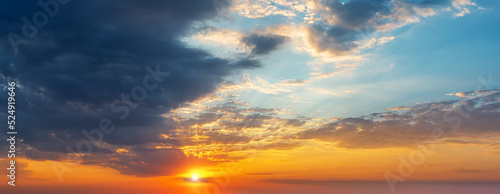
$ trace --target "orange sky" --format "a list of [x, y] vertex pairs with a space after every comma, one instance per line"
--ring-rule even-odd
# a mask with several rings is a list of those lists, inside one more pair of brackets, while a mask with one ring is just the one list
[[[151, 192], [179, 193], [202, 192], [209, 187], [210, 193], [220, 189], [220, 193], [236, 192], [246, 190], [245, 186], [251, 185], [265, 190], [310, 187], [315, 188], [315, 185], [332, 184], [336, 181], [377, 181], [384, 182], [383, 172], [390, 171], [397, 173], [399, 163], [398, 156], [408, 157], [415, 149], [407, 148], [367, 149], [350, 149], [338, 148], [321, 142], [311, 142], [307, 145], [287, 151], [273, 149], [258, 152], [246, 151], [250, 157], [233, 162], [224, 162], [210, 166], [196, 167], [186, 169], [185, 173], [174, 176], [141, 178], [131, 175], [123, 175], [114, 169], [88, 165], [76, 164], [72, 166], [64, 162], [58, 163], [51, 161], [38, 161], [22, 159], [18, 159], [18, 171], [17, 188], [35, 188], [65, 191], [70, 188], [77, 188], [97, 190], [101, 191], [122, 190], [126, 192], [138, 191], [144, 189]], [[487, 146], [448, 144], [439, 144], [431, 155], [425, 157], [423, 165], [415, 166], [415, 172], [406, 180], [410, 181], [500, 181], [500, 155], [494, 154], [496, 150]], [[193, 174], [197, 174], [201, 180], [208, 180], [197, 183], [188, 182], [178, 179], [183, 178], [190, 179]], [[53, 167], [69, 167], [61, 170], [63, 179], [59, 181]], [[287, 181], [296, 180], [288, 184], [282, 183]], [[301, 180], [311, 181], [300, 184]], [[235, 155], [242, 154], [235, 151]]]

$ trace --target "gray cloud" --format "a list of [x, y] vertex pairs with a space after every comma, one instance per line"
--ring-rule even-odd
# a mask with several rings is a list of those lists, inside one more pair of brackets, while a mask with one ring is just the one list
[[252, 33], [243, 37], [242, 41], [244, 44], [252, 49], [251, 52], [254, 55], [265, 55], [270, 53], [278, 49], [284, 44], [288, 41], [288, 37], [278, 35], [266, 34], [268, 35]]
[[451, 6], [452, 0], [431, 0], [427, 1], [413, 0], [371, 0], [373, 1], [357, 0], [344, 1], [338, 0], [329, 0], [327, 1], [314, 1], [322, 8], [327, 8], [318, 11], [319, 19], [315, 23], [308, 27], [308, 41], [320, 52], [328, 51], [335, 54], [342, 54], [357, 49], [360, 45], [359, 41], [369, 36], [378, 31], [384, 31], [408, 24], [410, 20], [415, 20], [425, 14], [424, 8], [429, 10], [436, 11], [447, 6]]

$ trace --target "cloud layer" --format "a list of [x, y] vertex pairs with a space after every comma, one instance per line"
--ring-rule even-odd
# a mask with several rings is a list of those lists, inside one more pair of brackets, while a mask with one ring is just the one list
[[315, 8], [312, 12], [320, 16], [314, 18], [311, 25], [308, 29], [309, 38], [308, 41], [313, 45], [317, 52], [329, 52], [335, 55], [340, 55], [357, 49], [363, 46], [363, 40], [367, 37], [375, 36], [375, 32], [384, 32], [396, 29], [411, 23], [419, 22], [421, 18], [432, 16], [439, 12], [452, 8], [457, 11], [458, 16], [462, 16], [470, 10], [467, 8], [476, 5], [472, 1], [454, 0], [416, 1], [410, 0], [375, 0], [371, 1], [359, 0], [342, 1], [340, 0], [329, 0], [327, 1], [312, 1]]
[[[26, 156], [35, 159], [55, 159], [68, 152], [66, 146], [75, 148], [78, 142], [86, 139], [82, 131], [97, 128], [102, 118], [109, 118], [116, 121], [117, 129], [104, 137], [104, 142], [107, 146], [93, 148], [94, 153], [114, 153], [118, 147], [163, 141], [161, 133], [174, 129], [162, 115], [183, 104], [197, 99], [212, 92], [230, 75], [242, 69], [256, 68], [260, 66], [259, 61], [247, 58], [227, 59], [215, 57], [205, 51], [188, 46], [179, 39], [192, 33], [194, 23], [217, 17], [219, 13], [228, 9], [230, 2], [224, 1], [149, 1], [147, 2], [128, 1], [71, 1], [66, 4], [60, 4], [54, 15], [48, 18], [46, 25], [37, 29], [35, 35], [19, 45], [17, 54], [7, 36], [0, 37], [0, 62], [7, 65], [0, 66], [1, 81], [16, 80], [20, 86], [17, 91], [18, 108], [16, 113], [22, 120], [16, 127], [25, 130], [22, 136]], [[0, 26], [0, 34], [5, 35], [13, 33], [23, 37], [23, 30], [32, 30], [21, 17], [26, 17], [31, 23], [33, 14], [43, 10], [35, 0], [22, 2], [14, 1], [4, 2], [0, 12], [0, 23], [9, 25]], [[143, 161], [145, 166], [158, 161], [171, 161], [176, 164], [188, 159], [178, 149], [162, 151], [157, 150], [141, 152], [131, 158], [151, 156], [157, 160]], [[159, 172], [153, 169], [147, 170], [128, 166], [126, 174], [143, 173], [149, 174]], [[112, 111], [112, 105], [117, 100], [115, 107], [130, 107], [125, 120], [117, 119], [126, 114], [122, 111]], [[157, 85], [144, 93], [133, 88], [146, 85]], [[137, 96], [147, 96], [143, 101], [134, 100], [134, 90]], [[6, 100], [7, 94], [3, 91], [1, 98]], [[123, 170], [118, 164], [108, 165]], [[166, 141], [175, 146], [175, 141]], [[168, 168], [163, 173], [171, 173]], [[124, 162], [130, 161], [122, 157]], [[6, 108], [4, 103], [0, 108]]]
[[[232, 161], [247, 157], [236, 153], [247, 150], [291, 150], [314, 141], [328, 142], [337, 147], [366, 149], [415, 146], [415, 140], [426, 140], [435, 128], [443, 129], [447, 137], [439, 140], [448, 143], [498, 144], [484, 136], [498, 137], [499, 90], [489, 90], [457, 93], [461, 100], [423, 103], [408, 107], [393, 107], [382, 113], [376, 113], [362, 117], [325, 120], [298, 116], [279, 109], [252, 107], [223, 91], [228, 99], [217, 98], [216, 91], [251, 89], [268, 94], [290, 92], [289, 87], [302, 85], [307, 81], [285, 80], [274, 85], [260, 79], [255, 82], [246, 77], [242, 85], [226, 83], [224, 78], [244, 69], [258, 68], [262, 65], [252, 57], [268, 54], [280, 48], [287, 42], [295, 42], [285, 33], [276, 33], [270, 30], [265, 33], [234, 33], [233, 38], [250, 48], [251, 54], [230, 59], [216, 57], [206, 51], [188, 46], [180, 39], [197, 33], [194, 25], [219, 16], [223, 12], [236, 9], [243, 4], [252, 4], [253, 1], [228, 2], [219, 0], [153, 1], [143, 3], [128, 1], [73, 1], [59, 7], [59, 12], [26, 43], [20, 44], [17, 55], [6, 35], [0, 38], [0, 63], [0, 82], [16, 80], [20, 86], [17, 90], [19, 128], [24, 130], [20, 151], [27, 158], [41, 160], [63, 160], [68, 152], [67, 147], [77, 148], [80, 141], [89, 139], [82, 131], [98, 128], [101, 118], [111, 118], [117, 127], [114, 132], [103, 137], [103, 144], [94, 147], [91, 154], [83, 156], [83, 163], [114, 168], [125, 174], [141, 176], [173, 175], [190, 166], [212, 164], [216, 162]], [[352, 1], [311, 1], [277, 2], [264, 8], [273, 10], [285, 6], [289, 11], [276, 13], [258, 11], [263, 6], [254, 6], [255, 10], [244, 15], [255, 18], [277, 15], [292, 17], [302, 14], [315, 17], [307, 19], [302, 27], [296, 29], [303, 30], [301, 37], [317, 53], [328, 53], [337, 56], [363, 48], [362, 40], [375, 34], [416, 22], [450, 6], [465, 13], [468, 6], [475, 6], [469, 1], [406, 1], [400, 0]], [[40, 9], [36, 1], [8, 1], [10, 7], [0, 7], [0, 24], [0, 34], [23, 34], [23, 16], [31, 16]], [[147, 97], [140, 102], [132, 98], [133, 87], [159, 82], [157, 87], [147, 91]], [[395, 37], [383, 37], [374, 40], [371, 44], [383, 44]], [[113, 111], [113, 105], [129, 108], [130, 112]], [[1, 92], [0, 97], [6, 99], [6, 92]], [[327, 77], [334, 74], [319, 74]], [[149, 74], [151, 79], [144, 81]], [[3, 103], [0, 108], [7, 109]], [[258, 1], [259, 5], [267, 2]]]

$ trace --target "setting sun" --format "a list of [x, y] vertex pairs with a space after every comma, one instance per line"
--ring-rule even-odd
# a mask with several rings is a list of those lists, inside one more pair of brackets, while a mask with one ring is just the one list
[[198, 174], [193, 174], [191, 178], [192, 183], [193, 182], [197, 182], [198, 180]]

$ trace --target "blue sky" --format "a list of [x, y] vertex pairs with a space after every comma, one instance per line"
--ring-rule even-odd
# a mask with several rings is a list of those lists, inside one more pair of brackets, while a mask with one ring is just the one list
[[[305, 85], [274, 93], [267, 93], [253, 89], [238, 91], [240, 101], [248, 101], [251, 106], [289, 109], [298, 115], [321, 118], [360, 116], [382, 111], [388, 108], [398, 106], [410, 106], [415, 103], [421, 102], [457, 99], [457, 97], [445, 94], [474, 90], [480, 82], [478, 78], [482, 76], [486, 78], [491, 74], [495, 80], [495, 72], [499, 72], [498, 37], [500, 29], [499, 24], [498, 3], [480, 1], [470, 5], [465, 6], [469, 13], [458, 15], [462, 10], [453, 8], [449, 4], [431, 7], [436, 13], [426, 16], [414, 15], [419, 21], [403, 24], [393, 29], [381, 32], [366, 32], [358, 39], [367, 41], [372, 38], [393, 37], [393, 39], [382, 44], [364, 48], [359, 48], [337, 55], [351, 57], [362, 56], [362, 60], [351, 60], [325, 63], [318, 66], [313, 65], [319, 57], [305, 51], [298, 51], [295, 47], [304, 46], [292, 41], [298, 37], [290, 36], [292, 40], [277, 50], [265, 56], [257, 56], [265, 65], [261, 68], [244, 71], [253, 82], [260, 79], [268, 85], [276, 84], [285, 80], [294, 80], [311, 81]], [[305, 13], [299, 12], [294, 16], [275, 15], [265, 16], [249, 16], [236, 11], [231, 13], [231, 20], [223, 20], [209, 23], [215, 29], [226, 29], [235, 32], [256, 32], [270, 33], [278, 26], [308, 26], [304, 19]], [[338, 74], [322, 79], [313, 81], [313, 72], [330, 73], [338, 70]], [[210, 47], [210, 43], [201, 47], [213, 50], [221, 50], [220, 53], [231, 52], [225, 47]], [[236, 42], [230, 56], [246, 52]], [[229, 78], [236, 83], [241, 83], [241, 74]], [[347, 63], [353, 67], [347, 68], [338, 67]], [[287, 8], [271, 3], [279, 10]]]

